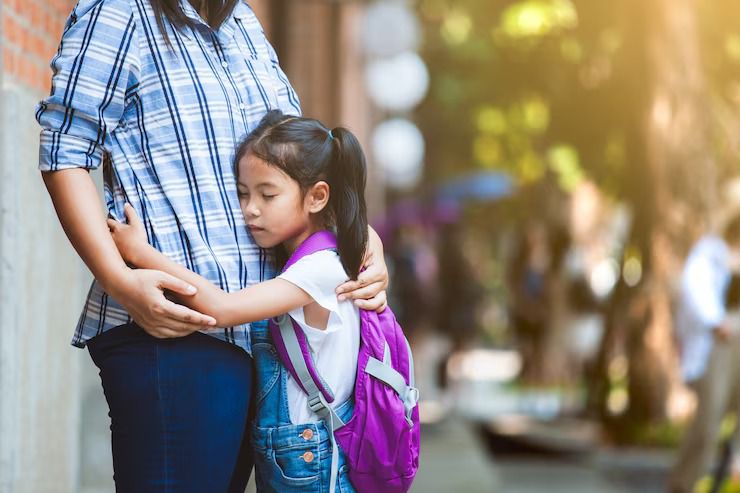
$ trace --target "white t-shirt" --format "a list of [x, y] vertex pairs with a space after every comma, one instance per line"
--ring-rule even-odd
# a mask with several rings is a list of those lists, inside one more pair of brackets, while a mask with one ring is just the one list
[[[359, 310], [351, 300], [338, 301], [335, 291], [337, 287], [348, 279], [337, 253], [331, 250], [323, 250], [302, 258], [277, 277], [288, 281], [305, 291], [322, 307], [329, 310], [330, 314], [326, 329], [313, 328], [305, 323], [303, 307], [288, 313], [303, 329], [312, 352], [314, 361], [319, 374], [329, 386], [335, 397], [332, 407], [337, 407], [343, 403], [353, 394], [360, 340], [359, 332], [360, 322]], [[316, 422], [320, 421], [319, 417], [309, 409], [307, 396], [289, 374], [287, 385], [287, 397], [290, 417], [293, 424]]]

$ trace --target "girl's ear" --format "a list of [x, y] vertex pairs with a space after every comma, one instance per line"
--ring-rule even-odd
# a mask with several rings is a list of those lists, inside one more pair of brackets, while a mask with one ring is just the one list
[[330, 188], [326, 181], [319, 181], [312, 186], [306, 195], [306, 205], [310, 213], [315, 214], [320, 212], [325, 209], [328, 203], [330, 195]]

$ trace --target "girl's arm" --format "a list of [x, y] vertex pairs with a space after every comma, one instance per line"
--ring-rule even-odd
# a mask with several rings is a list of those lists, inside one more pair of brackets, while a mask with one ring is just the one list
[[181, 279], [197, 288], [197, 293], [192, 296], [184, 297], [181, 301], [190, 307], [215, 318], [219, 327], [225, 327], [272, 318], [313, 302], [312, 298], [304, 291], [293, 284], [282, 279], [274, 279], [250, 286], [237, 292], [228, 293], [217, 287], [206, 279], [172, 260], [148, 244], [143, 224], [130, 205], [126, 203], [125, 212], [129, 225], [109, 219], [108, 225], [114, 240], [123, 258], [128, 262], [140, 268], [160, 270]]

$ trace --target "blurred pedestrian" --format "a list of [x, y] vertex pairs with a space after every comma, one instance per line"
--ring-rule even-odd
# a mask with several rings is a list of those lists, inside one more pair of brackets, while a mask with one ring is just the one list
[[524, 382], [540, 382], [543, 378], [543, 359], [551, 302], [552, 257], [545, 224], [539, 223], [530, 223], [525, 228], [509, 265], [507, 280], [510, 297], [509, 314], [523, 362], [521, 377]]
[[681, 367], [684, 380], [696, 391], [697, 401], [696, 414], [685, 435], [675, 464], [669, 480], [669, 492], [674, 493], [685, 493], [692, 492], [697, 481], [708, 469], [717, 446], [720, 426], [723, 418], [728, 411], [737, 411], [740, 404], [740, 338], [736, 335], [740, 330], [740, 305], [738, 305], [736, 289], [728, 293], [732, 269], [740, 255], [740, 216], [732, 219], [725, 228], [723, 236], [707, 235], [699, 240], [689, 254], [681, 278], [681, 297], [676, 322], [676, 326], [681, 345]]
[[433, 242], [430, 233], [421, 224], [412, 223], [399, 226], [395, 233], [393, 244], [390, 254], [393, 266], [392, 283], [392, 295], [398, 307], [397, 316], [399, 323], [404, 327], [404, 331], [413, 346], [422, 334], [434, 321], [433, 314], [437, 298], [437, 256], [432, 246]]
[[476, 267], [466, 253], [464, 246], [465, 237], [463, 229], [459, 224], [449, 224], [440, 232], [439, 255], [439, 278], [438, 329], [449, 341], [451, 345], [447, 355], [440, 363], [437, 374], [439, 386], [444, 389], [448, 386], [447, 366], [450, 359], [454, 354], [470, 347], [480, 329], [479, 309], [484, 296], [484, 291], [476, 274]]

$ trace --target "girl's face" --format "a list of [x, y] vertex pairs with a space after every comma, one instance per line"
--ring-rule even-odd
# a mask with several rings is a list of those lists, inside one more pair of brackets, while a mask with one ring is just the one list
[[241, 209], [248, 227], [256, 243], [263, 248], [270, 248], [284, 243], [290, 253], [304, 240], [317, 229], [314, 224], [314, 215], [323, 209], [328, 201], [328, 185], [322, 181], [314, 185], [304, 196], [298, 183], [281, 170], [249, 153], [239, 161], [239, 180], [237, 184]]

